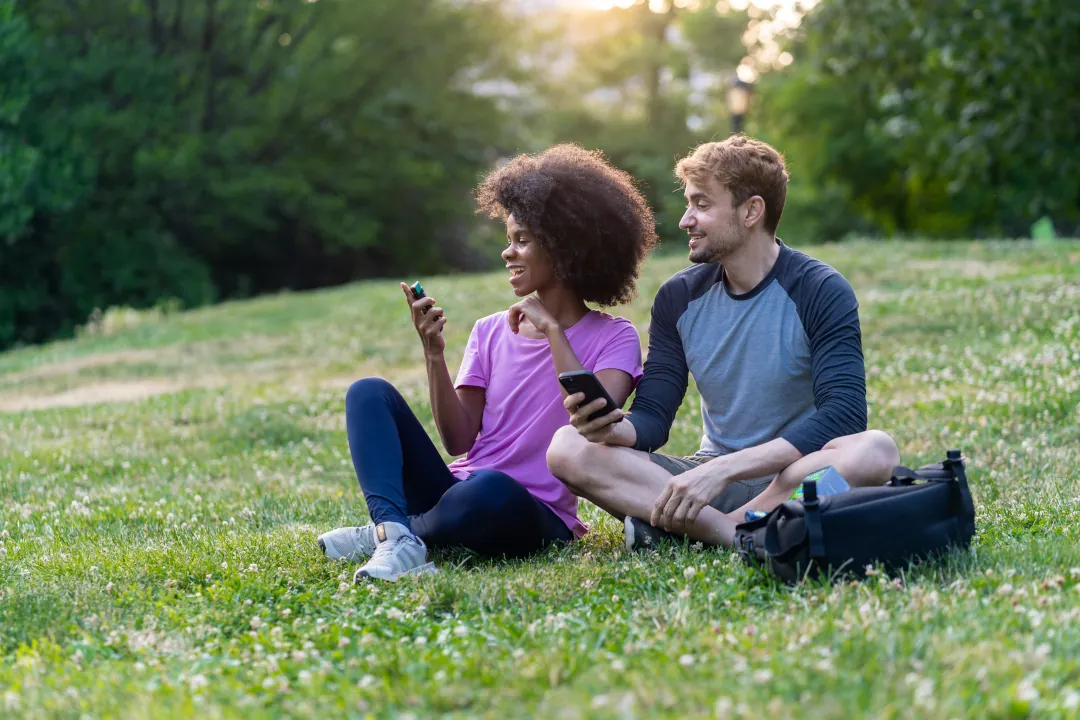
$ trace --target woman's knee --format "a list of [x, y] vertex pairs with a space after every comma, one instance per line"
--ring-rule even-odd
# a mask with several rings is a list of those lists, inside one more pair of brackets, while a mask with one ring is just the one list
[[374, 401], [384, 402], [386, 398], [392, 398], [400, 395], [394, 386], [387, 380], [377, 377], [368, 377], [353, 382], [346, 394], [346, 409], [358, 407], [366, 403]]

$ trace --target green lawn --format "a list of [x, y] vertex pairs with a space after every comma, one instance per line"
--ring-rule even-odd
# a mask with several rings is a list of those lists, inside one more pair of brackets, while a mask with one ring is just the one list
[[[583, 541], [525, 562], [485, 562], [460, 554], [438, 554], [441, 574], [394, 585], [352, 586], [352, 568], [322, 560], [314, 540], [319, 532], [368, 517], [348, 460], [342, 397], [351, 379], [378, 373], [396, 383], [433, 432], [419, 346], [396, 282], [368, 282], [318, 293], [288, 294], [157, 318], [121, 331], [0, 355], [0, 716], [99, 717], [437, 716], [664, 717], [1072, 717], [1080, 709], [1080, 244], [967, 244], [855, 243], [808, 249], [846, 274], [860, 296], [872, 426], [892, 432], [908, 465], [939, 460], [950, 446], [965, 450], [977, 506], [979, 533], [970, 553], [902, 575], [834, 586], [783, 587], [742, 565], [732, 553], [686, 547], [630, 557], [621, 549], [621, 526], [589, 505], [581, 510], [594, 529]], [[512, 299], [503, 274], [420, 278], [447, 313], [451, 363], [456, 366], [473, 319], [506, 307]], [[683, 260], [663, 257], [646, 266], [636, 303], [620, 310], [645, 334], [650, 297]], [[700, 434], [697, 397], [689, 396], [666, 450], [691, 453]]]

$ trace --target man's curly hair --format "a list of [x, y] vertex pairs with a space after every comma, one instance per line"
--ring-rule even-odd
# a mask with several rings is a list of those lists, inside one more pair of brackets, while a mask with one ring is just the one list
[[643, 257], [657, 244], [653, 213], [629, 174], [612, 166], [599, 151], [589, 151], [574, 144], [561, 144], [535, 155], [520, 155], [488, 175], [475, 190], [479, 211], [497, 217], [511, 214], [532, 233], [551, 259], [555, 276], [585, 301], [611, 306], [631, 300], [636, 293], [636, 282]]

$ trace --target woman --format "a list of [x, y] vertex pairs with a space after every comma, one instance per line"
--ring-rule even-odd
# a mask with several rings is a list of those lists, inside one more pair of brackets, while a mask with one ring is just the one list
[[630, 321], [587, 308], [586, 301], [609, 307], [632, 298], [640, 263], [656, 242], [653, 215], [629, 175], [607, 164], [600, 153], [560, 144], [536, 156], [521, 155], [489, 175], [477, 189], [479, 211], [505, 218], [508, 245], [502, 254], [514, 294], [523, 299], [505, 311], [476, 321], [454, 384], [445, 362], [444, 312], [431, 297], [414, 300], [408, 287], [401, 283], [424, 349], [433, 417], [448, 454], [465, 456], [447, 466], [398, 391], [384, 379], [366, 378], [353, 384], [346, 396], [347, 433], [353, 462], [373, 522], [367, 526], [340, 528], [322, 535], [318, 543], [328, 558], [351, 560], [369, 558], [354, 578], [392, 580], [434, 569], [427, 557], [427, 547], [462, 546], [484, 556], [523, 556], [552, 543], [567, 542], [588, 531], [577, 517], [577, 499], [547, 470], [545, 454], [555, 430], [568, 423], [557, 373], [585, 368], [593, 371], [613, 399], [622, 406], [642, 373], [639, 337]]

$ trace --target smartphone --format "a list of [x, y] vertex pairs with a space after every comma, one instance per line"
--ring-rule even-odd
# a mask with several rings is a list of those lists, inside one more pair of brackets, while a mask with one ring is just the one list
[[582, 369], [559, 374], [558, 379], [563, 388], [570, 394], [581, 392], [585, 394], [585, 398], [580, 405], [585, 405], [595, 400], [602, 398], [606, 400], [605, 407], [591, 414], [587, 420], [594, 420], [607, 414], [618, 408], [618, 407], [597, 378], [591, 371]]
[[[411, 289], [414, 301], [417, 301], [427, 296], [426, 295], [419, 281], [417, 281], [409, 288]], [[429, 308], [425, 307], [421, 312], [425, 315]]]

